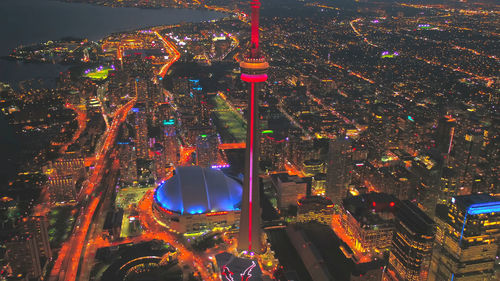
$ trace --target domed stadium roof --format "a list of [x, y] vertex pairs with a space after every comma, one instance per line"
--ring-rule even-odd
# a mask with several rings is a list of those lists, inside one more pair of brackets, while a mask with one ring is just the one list
[[204, 168], [197, 166], [187, 166], [183, 167], [177, 167], [174, 176], [165, 182], [159, 185], [155, 192], [155, 200], [161, 207], [180, 214], [198, 214], [211, 212], [239, 210], [242, 196], [242, 186], [238, 181], [225, 175], [222, 171], [209, 168]]

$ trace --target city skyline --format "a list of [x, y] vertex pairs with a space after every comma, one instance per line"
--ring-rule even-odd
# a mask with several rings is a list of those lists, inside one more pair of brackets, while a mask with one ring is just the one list
[[0, 232], [0, 280], [198, 280], [403, 281], [488, 281], [500, 279], [500, 209], [498, 123], [500, 64], [498, 21], [500, 6], [495, 1], [457, 0], [392, 1], [352, 0], [327, 1], [275, 0], [252, 1], [114, 0], [8, 0], [0, 3], [0, 22], [4, 40], [0, 52]]

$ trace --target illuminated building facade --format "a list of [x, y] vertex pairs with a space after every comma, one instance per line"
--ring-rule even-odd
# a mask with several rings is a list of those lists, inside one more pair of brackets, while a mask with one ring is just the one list
[[326, 183], [327, 175], [324, 173], [319, 173], [321, 174], [317, 174], [312, 177], [312, 192], [314, 195], [318, 195], [325, 196], [326, 187]]
[[286, 160], [299, 169], [300, 169], [305, 161], [311, 159], [316, 159], [320, 158], [320, 149], [316, 148], [313, 139], [306, 139], [302, 138], [299, 134], [292, 131], [290, 134], [289, 139], [286, 143], [285, 150], [285, 155]]
[[394, 227], [395, 217], [395, 204], [399, 201], [394, 196], [383, 193], [369, 193], [344, 199], [341, 208], [341, 223], [343, 228], [347, 231], [347, 235], [354, 239], [356, 249], [361, 252], [375, 252], [375, 250], [381, 252], [384, 250], [390, 249], [395, 226]]
[[484, 147], [485, 149], [484, 139], [485, 131], [481, 126], [477, 125], [469, 129], [465, 135], [465, 150], [463, 154], [465, 157], [462, 168], [463, 171], [462, 176], [462, 186], [472, 193], [476, 193], [481, 192], [485, 193], [489, 192], [488, 185], [482, 182], [481, 176], [484, 172], [481, 166], [482, 159], [485, 155]]
[[218, 163], [218, 140], [217, 135], [213, 134], [202, 134], [197, 137], [196, 142], [196, 161], [198, 166], [205, 167], [210, 167]]
[[157, 141], [164, 147], [162, 156], [166, 164], [165, 168], [169, 166], [173, 166], [177, 164], [179, 159], [179, 146], [177, 137], [176, 132], [177, 119], [175, 115], [174, 109], [170, 103], [162, 103], [158, 108], [158, 124], [164, 133], [162, 135]]
[[335, 140], [331, 140], [329, 146], [328, 158], [327, 175], [326, 196], [330, 198], [336, 204], [341, 203], [343, 198], [347, 196], [348, 189], [347, 186], [349, 182], [349, 168], [351, 163], [352, 151], [350, 139], [341, 137]]
[[51, 204], [56, 205], [66, 204], [70, 203], [71, 204], [75, 202], [76, 196], [75, 181], [72, 175], [65, 176], [50, 176], [47, 182], [48, 186], [49, 198]]
[[447, 205], [439, 205], [436, 209], [437, 225], [436, 244], [434, 248], [428, 280], [467, 281], [471, 280], [478, 281], [494, 280], [494, 268], [500, 234], [500, 200], [487, 194], [476, 194], [453, 197]]
[[53, 168], [55, 168], [58, 174], [62, 175], [66, 175], [70, 174], [76, 177], [85, 176], [85, 169], [84, 158], [78, 156], [73, 153], [65, 153], [64, 157], [56, 160], [53, 163]]
[[240, 226], [238, 241], [238, 250], [256, 253], [262, 253], [263, 245], [261, 235], [260, 187], [259, 184], [259, 159], [260, 129], [259, 122], [260, 118], [259, 113], [259, 95], [261, 84], [267, 80], [267, 70], [269, 66], [265, 58], [261, 53], [259, 45], [259, 10], [261, 5], [259, 0], [251, 0], [252, 11], [251, 16], [251, 35], [250, 50], [244, 57], [240, 64], [241, 72], [242, 70], [241, 79], [249, 84], [248, 99], [247, 122], [247, 136], [246, 143], [244, 183], [241, 211]]
[[260, 161], [266, 166], [266, 168], [272, 171], [285, 171], [285, 157], [283, 157], [284, 150], [286, 145], [286, 139], [283, 135], [275, 133], [273, 130], [262, 130], [261, 147], [261, 157]]
[[427, 280], [435, 235], [435, 223], [421, 210], [415, 205], [409, 201], [402, 201], [396, 207], [396, 214], [395, 231], [392, 241], [392, 245], [389, 257], [389, 263], [384, 276], [384, 280], [399, 281], [423, 281]]
[[235, 228], [239, 225], [240, 208], [242, 192], [242, 188], [240, 182], [227, 176], [220, 170], [195, 166], [186, 166], [184, 167], [177, 167], [174, 174], [171, 178], [159, 185], [155, 192], [154, 198], [153, 211], [155, 217], [159, 223], [168, 227], [175, 232], [185, 234], [203, 233], [208, 232], [215, 228]]
[[297, 222], [306, 222], [315, 221], [327, 225], [331, 225], [332, 221], [333, 213], [333, 203], [330, 199], [320, 196], [311, 196], [302, 198], [298, 201]]
[[307, 184], [306, 178], [302, 178], [295, 175], [290, 175], [287, 173], [280, 173], [278, 174], [273, 174], [271, 177], [272, 182], [277, 194], [277, 202], [279, 210], [284, 210], [291, 206], [296, 206], [299, 199], [305, 197], [308, 183]]
[[127, 185], [137, 182], [138, 178], [137, 163], [137, 157], [136, 150], [134, 144], [129, 141], [121, 141], [123, 142], [118, 142], [119, 146], [120, 168], [120, 181]]
[[325, 171], [325, 166], [323, 161], [316, 159], [311, 159], [303, 162], [302, 169], [303, 173], [307, 176], [314, 176], [318, 174], [326, 172]]
[[456, 121], [450, 114], [439, 119], [438, 123], [437, 132], [437, 146], [441, 153], [450, 154], [453, 144], [453, 140], [455, 133]]
[[452, 167], [444, 167], [441, 171], [441, 187], [439, 195], [438, 203], [443, 204], [447, 202], [454, 196], [458, 195], [459, 181], [458, 173], [456, 168]]
[[144, 103], [137, 103], [135, 107], [131, 110], [135, 113], [135, 122], [134, 126], [136, 134], [136, 139], [135, 137], [137, 156], [138, 158], [147, 159], [149, 158], [148, 134], [148, 130], [146, 112], [146, 107]]
[[166, 162], [172, 164], [176, 164], [179, 160], [179, 146], [176, 134], [175, 121], [174, 117], [163, 121], [164, 129], [163, 127], [164, 135], [164, 146], [169, 148], [164, 151]]
[[162, 180], [162, 179], [166, 178], [167, 173], [167, 169], [169, 166], [167, 162], [166, 161], [165, 152], [165, 148], [159, 142], [155, 142], [153, 146], [153, 160], [155, 176], [157, 182]]

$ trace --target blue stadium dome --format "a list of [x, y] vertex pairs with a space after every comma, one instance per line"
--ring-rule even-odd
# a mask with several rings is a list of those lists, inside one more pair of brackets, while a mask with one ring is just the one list
[[239, 210], [242, 196], [242, 185], [236, 180], [227, 176], [220, 170], [195, 166], [176, 167], [175, 175], [165, 182], [159, 185], [155, 192], [155, 201], [162, 207], [170, 211], [180, 214], [199, 214], [211, 212], [228, 211]]

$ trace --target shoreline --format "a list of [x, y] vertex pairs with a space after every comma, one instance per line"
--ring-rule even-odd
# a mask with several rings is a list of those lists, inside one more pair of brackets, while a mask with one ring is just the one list
[[[72, 4], [85, 4], [98, 7], [119, 8], [154, 9], [187, 9], [191, 10], [214, 11], [225, 15], [225, 16], [217, 19], [183, 22], [188, 24], [197, 23], [201, 23], [209, 21], [217, 21], [236, 16], [236, 14], [225, 11], [218, 11], [214, 9], [210, 9], [203, 6], [190, 6], [186, 7], [178, 6], [161, 6], [153, 8], [150, 8], [146, 6], [120, 5], [114, 6], [102, 5], [98, 3], [93, 3], [85, 1], [76, 1], [72, 2], [63, 0], [48, 0], [48, 1]], [[103, 37], [96, 40], [91, 40], [88, 38], [79, 38], [70, 36], [66, 36], [59, 38], [51, 38], [49, 41], [59, 42], [68, 40], [68, 38], [80, 40], [86, 40], [95, 42], [99, 42], [109, 36], [125, 33], [130, 33], [137, 32], [149, 29], [165, 29], [174, 24], [170, 24], [168, 25], [151, 25], [142, 27], [120, 30], [122, 31], [112, 32], [107, 34]], [[55, 63], [33, 60], [19, 59], [12, 56], [12, 53], [0, 56], [0, 60], [21, 62], [24, 63], [48, 64], [73, 65], [70, 63]], [[14, 50], [24, 47], [35, 47], [38, 45], [43, 44], [43, 41], [37, 42], [25, 45], [17, 45]], [[176, 24], [182, 24], [182, 22]]]
[[47, 0], [49, 1], [60, 2], [70, 4], [85, 4], [93, 6], [101, 7], [116, 8], [134, 8], [150, 10], [163, 9], [183, 9], [198, 10], [211, 11], [215, 11], [223, 13], [230, 13], [226, 11], [218, 11], [214, 9], [207, 8], [207, 5], [190, 5], [186, 4], [186, 6], [179, 5], [165, 6], [136, 6], [131, 4], [125, 3], [114, 3], [115, 5], [104, 5], [104, 2], [91, 2], [83, 0], [79, 1], [51, 0]]
[[[109, 28], [103, 32], [94, 32], [92, 28], [74, 30], [73, 32], [65, 30], [60, 32], [53, 32], [46, 37], [42, 38], [30, 38], [34, 41], [28, 43], [20, 37], [12, 37], [11, 42], [7, 44], [8, 47], [0, 53], [0, 81], [11, 85], [14, 89], [18, 89], [17, 85], [23, 81], [37, 78], [40, 75], [34, 75], [35, 68], [42, 67], [46, 75], [42, 75], [44, 80], [48, 81], [49, 89], [55, 88], [52, 81], [55, 81], [60, 67], [70, 67], [74, 65], [73, 63], [66, 63], [47, 61], [41, 61], [12, 57], [12, 51], [18, 48], [28, 46], [36, 46], [48, 41], [60, 41], [66, 38], [85, 38], [90, 41], [96, 42], [100, 42], [109, 36], [120, 34], [137, 32], [141, 30], [156, 29], [161, 29], [180, 24], [194, 24], [213, 21], [219, 21], [233, 17], [235, 13], [231, 13], [224, 11], [215, 11], [201, 7], [197, 8], [192, 7], [188, 8], [182, 7], [162, 7], [157, 10], [163, 10], [166, 16], [166, 20], [154, 20], [149, 22], [144, 20], [134, 21], [133, 24], [116, 24]], [[125, 8], [129, 8], [137, 12], [129, 11], [126, 12], [127, 17], [131, 15], [149, 15], [148, 9], [140, 9], [140, 7], [131, 6], [127, 7], [114, 7], [89, 3], [85, 1], [73, 2], [69, 2], [61, 0], [44, 0], [48, 3], [59, 3], [66, 7], [61, 10], [65, 11], [68, 10], [68, 6], [74, 6], [71, 4], [78, 4], [112, 10]], [[158, 11], [151, 9], [154, 17], [158, 18]], [[110, 12], [115, 17], [122, 12]], [[177, 14], [182, 14], [182, 16], [176, 17]], [[175, 21], [170, 15], [175, 16]], [[214, 13], [208, 15], [204, 13]], [[31, 3], [29, 0], [25, 3]], [[141, 10], [145, 12], [138, 12]]]
[[[199, 7], [166, 6], [158, 9], [145, 9], [138, 6], [127, 5], [119, 6], [100, 5], [86, 1], [70, 2], [62, 0], [22, 0], [18, 1], [8, 0], [0, 4], [4, 18], [13, 17], [17, 20], [12, 22], [6, 21], [3, 28], [7, 39], [0, 50], [0, 56], [7, 56], [16, 48], [36, 44], [50, 40], [59, 40], [70, 37], [86, 38], [91, 41], [98, 41], [114, 33], [129, 32], [154, 27], [159, 27], [182, 23], [192, 23], [230, 18], [236, 15], [227, 11], [210, 9]], [[38, 20], [46, 23], [33, 27], [26, 27], [25, 20]], [[21, 32], [13, 32], [7, 27], [12, 27], [21, 25]], [[37, 16], [24, 18], [32, 12], [38, 12]], [[17, 12], [13, 14], [4, 12], [11, 8]], [[47, 20], [56, 17], [60, 20]], [[38, 26], [44, 26], [43, 30]]]

